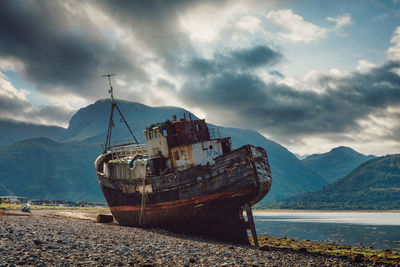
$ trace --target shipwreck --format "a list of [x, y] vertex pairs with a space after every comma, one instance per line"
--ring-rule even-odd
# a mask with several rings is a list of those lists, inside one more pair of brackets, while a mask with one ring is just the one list
[[[106, 75], [110, 83], [111, 109], [107, 135], [103, 150], [95, 162], [95, 168], [101, 188], [112, 214], [119, 224], [127, 226], [159, 227], [175, 231], [207, 236], [220, 240], [236, 243], [248, 243], [247, 229], [251, 230], [256, 245], [257, 241], [251, 207], [263, 198], [270, 190], [272, 178], [266, 151], [262, 148], [248, 145], [233, 150], [230, 137], [211, 137], [205, 120], [193, 119], [190, 114], [179, 119], [175, 116], [170, 120], [148, 126], [143, 132], [147, 144], [139, 144], [114, 99], [110, 76]], [[111, 146], [113, 122], [113, 114], [116, 109], [132, 136], [133, 142]], [[247, 222], [242, 214], [244, 210], [247, 214]]]

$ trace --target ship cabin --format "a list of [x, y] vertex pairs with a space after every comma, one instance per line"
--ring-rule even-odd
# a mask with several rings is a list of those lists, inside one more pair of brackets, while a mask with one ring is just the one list
[[201, 165], [214, 164], [215, 158], [231, 151], [232, 146], [230, 137], [222, 138], [215, 138], [211, 139], [208, 127], [204, 120], [193, 120], [189, 114], [189, 118], [177, 119], [175, 115], [172, 121], [167, 120], [166, 122], [152, 125], [147, 128], [144, 132], [147, 145], [148, 158], [146, 166], [146, 175], [162, 175], [171, 171], [176, 172], [184, 170], [197, 165]]

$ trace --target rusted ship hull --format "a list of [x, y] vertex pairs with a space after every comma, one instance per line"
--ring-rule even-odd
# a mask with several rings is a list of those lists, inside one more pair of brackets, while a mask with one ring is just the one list
[[247, 145], [216, 158], [215, 164], [203, 166], [199, 165], [177, 173], [171, 173], [166, 175], [141, 179], [115, 179], [112, 166], [108, 166], [111, 178], [107, 176], [103, 170], [103, 165], [111, 157], [104, 155], [96, 160], [96, 170], [102, 190], [113, 215], [121, 225], [138, 226], [160, 227], [183, 232], [206, 235], [222, 240], [238, 243], [248, 243], [246, 227], [242, 215], [242, 207], [247, 204], [253, 205], [263, 198], [269, 190], [271, 185], [271, 174], [265, 149]]

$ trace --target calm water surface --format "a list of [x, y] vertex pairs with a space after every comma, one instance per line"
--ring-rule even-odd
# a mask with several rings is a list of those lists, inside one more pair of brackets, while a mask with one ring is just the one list
[[355, 246], [363, 246], [367, 247], [371, 246], [375, 249], [391, 249], [395, 251], [400, 251], [400, 213], [388, 212], [270, 212], [257, 212], [253, 213], [258, 235], [266, 235], [278, 237], [285, 236], [289, 238], [302, 239], [321, 242], [330, 242], [334, 241], [338, 244], [343, 244]]

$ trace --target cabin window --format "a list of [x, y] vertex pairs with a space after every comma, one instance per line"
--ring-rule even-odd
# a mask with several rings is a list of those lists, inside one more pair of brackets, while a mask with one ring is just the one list
[[227, 153], [227, 152], [231, 151], [229, 141], [224, 141], [222, 142], [221, 142], [223, 153]]
[[167, 130], [165, 128], [162, 132], [163, 136], [167, 136]]
[[185, 151], [183, 150], [181, 150], [181, 154], [182, 158], [185, 158]]
[[199, 125], [197, 123], [196, 126], [197, 131], [200, 131]]
[[179, 156], [179, 151], [174, 151], [174, 156], [175, 160], [179, 160], [180, 159]]

